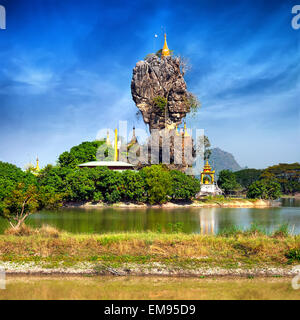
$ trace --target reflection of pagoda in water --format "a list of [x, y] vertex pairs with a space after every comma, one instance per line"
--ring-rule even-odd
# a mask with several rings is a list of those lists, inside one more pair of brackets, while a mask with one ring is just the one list
[[212, 170], [211, 166], [209, 164], [207, 160], [206, 163], [202, 172], [201, 173], [201, 186], [200, 191], [197, 196], [214, 195], [221, 195], [222, 191], [218, 186], [215, 180], [215, 170]]
[[216, 225], [216, 221], [215, 208], [207, 208], [209, 209], [202, 208], [199, 213], [200, 227], [200, 233], [204, 235], [211, 234], [215, 234]]

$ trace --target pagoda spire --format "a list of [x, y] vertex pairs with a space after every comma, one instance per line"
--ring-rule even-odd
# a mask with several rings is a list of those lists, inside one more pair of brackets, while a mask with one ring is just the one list
[[164, 35], [164, 45], [162, 51], [162, 57], [170, 56], [170, 51], [168, 47], [166, 37], [166, 32]]
[[37, 156], [36, 163], [36, 168], [35, 169], [37, 172], [40, 171], [39, 163], [39, 159]]
[[109, 137], [109, 130], [107, 130], [106, 144], [110, 146], [111, 144]]

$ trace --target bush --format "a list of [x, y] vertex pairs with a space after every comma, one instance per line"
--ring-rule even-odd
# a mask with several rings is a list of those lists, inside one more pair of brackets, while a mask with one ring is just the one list
[[145, 187], [146, 187], [144, 179], [143, 179], [139, 173], [127, 170], [122, 173], [122, 177], [124, 182], [124, 199], [128, 201], [133, 201], [142, 202], [146, 200]]
[[6, 163], [0, 161], [0, 202], [14, 190], [19, 183], [22, 183], [27, 186], [30, 185], [37, 185], [37, 181], [35, 176], [31, 173], [22, 171], [21, 169], [16, 166], [12, 164]]
[[232, 171], [228, 170], [221, 170], [219, 174], [218, 181], [217, 181], [220, 188], [227, 194], [233, 191], [237, 191], [237, 190], [241, 189], [241, 186], [237, 183], [235, 174]]
[[289, 262], [300, 261], [300, 248], [295, 248], [288, 250], [288, 251], [285, 255], [289, 260]]
[[251, 184], [248, 190], [247, 195], [248, 198], [257, 199], [278, 199], [281, 195], [281, 187], [279, 183], [273, 180], [266, 179], [262, 179]]
[[80, 169], [78, 168], [69, 172], [69, 173], [66, 177], [64, 182], [65, 186], [65, 192], [67, 200], [74, 201], [78, 201], [91, 200], [93, 199], [93, 195], [95, 191], [95, 182], [91, 179], [90, 174], [89, 168], [84, 168]]
[[254, 169], [245, 169], [241, 170], [234, 172], [234, 174], [236, 178], [237, 183], [238, 183], [243, 187], [247, 189], [250, 185], [258, 180], [259, 180], [262, 170]]
[[193, 177], [176, 170], [171, 170], [170, 173], [172, 181], [172, 188], [171, 195], [172, 199], [177, 200], [189, 200], [193, 198], [200, 190], [200, 181], [197, 179]]
[[172, 180], [171, 176], [170, 171], [161, 165], [151, 165], [153, 166], [146, 167], [140, 170], [140, 174], [144, 181], [146, 190], [147, 198], [150, 204], [156, 203], [161, 204], [167, 202], [169, 196], [172, 192]]
[[61, 154], [58, 159], [58, 164], [62, 167], [67, 167], [74, 168], [79, 164], [91, 161], [96, 161], [96, 157], [97, 149], [106, 142], [103, 140], [101, 141], [84, 142], [77, 146], [72, 147], [70, 151], [66, 151]]

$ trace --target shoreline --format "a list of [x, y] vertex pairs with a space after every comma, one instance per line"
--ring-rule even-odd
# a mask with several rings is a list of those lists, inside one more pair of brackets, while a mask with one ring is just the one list
[[217, 267], [207, 267], [192, 269], [180, 269], [175, 267], [173, 268], [161, 263], [147, 264], [142, 266], [135, 264], [126, 264], [122, 267], [114, 268], [108, 267], [101, 265], [94, 264], [90, 262], [79, 263], [71, 267], [46, 268], [43, 264], [29, 263], [0, 262], [0, 267], [5, 269], [6, 275], [11, 276], [113, 276], [120, 277], [124, 276], [128, 277], [150, 277], [154, 276], [171, 277], [218, 277], [222, 278], [227, 277], [241, 278], [250, 277], [292, 277], [298, 275], [299, 271], [292, 267], [274, 267], [238, 268], [231, 268], [229, 269]]
[[168, 202], [164, 204], [158, 205], [152, 205], [144, 203], [140, 204], [129, 202], [123, 202], [112, 204], [108, 204], [100, 202], [98, 203], [88, 202], [68, 202], [63, 205], [63, 208], [69, 208], [92, 209], [114, 208], [129, 209], [170, 209], [197, 208], [265, 208], [269, 207], [280, 206], [281, 204], [277, 202], [269, 200], [253, 200], [241, 199], [233, 200], [223, 201], [214, 200], [205, 202], [206, 201], [177, 202], [179, 203], [172, 202]]

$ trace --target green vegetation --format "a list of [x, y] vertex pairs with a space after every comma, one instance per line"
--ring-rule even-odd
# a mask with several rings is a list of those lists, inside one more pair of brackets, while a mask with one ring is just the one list
[[228, 170], [224, 170], [220, 171], [217, 183], [218, 183], [219, 187], [223, 190], [225, 194], [227, 194], [241, 190], [241, 186], [237, 183], [235, 174], [232, 171]]
[[[35, 176], [30, 173], [25, 173], [20, 169], [14, 166], [0, 162], [0, 180], [3, 179], [3, 183], [0, 190], [0, 208], [3, 216], [11, 216], [13, 209], [16, 214], [20, 209], [23, 213], [28, 209], [33, 212], [42, 208], [57, 207], [57, 204], [62, 201], [103, 201], [109, 203], [114, 203], [122, 201], [143, 202], [148, 202], [152, 204], [159, 204], [164, 203], [169, 200], [188, 200], [194, 197], [199, 190], [200, 186], [198, 180], [175, 170], [171, 171], [166, 167], [159, 165], [150, 166], [144, 168], [138, 172], [130, 171], [119, 172], [110, 170], [106, 167], [88, 168], [81, 168], [69, 166], [55, 166], [49, 165], [40, 171], [39, 175]], [[26, 203], [23, 212], [20, 204], [28, 197], [31, 199], [37, 199], [38, 203], [34, 202], [35, 206], [30, 206]], [[20, 189], [16, 189], [19, 184]], [[12, 208], [14, 204], [17, 208]]]
[[242, 169], [244, 170], [235, 171], [234, 174], [236, 178], [237, 183], [239, 183], [243, 188], [247, 189], [252, 183], [257, 181], [260, 177], [263, 171], [262, 170], [254, 169]]
[[285, 255], [288, 260], [289, 258], [288, 262], [291, 263], [295, 262], [300, 261], [300, 248], [291, 248], [293, 249], [289, 249]]
[[163, 112], [164, 112], [168, 102], [167, 99], [167, 98], [159, 96], [158, 96], [154, 98], [153, 97], [153, 102], [154, 106], [158, 107], [162, 113]]
[[90, 262], [100, 266], [122, 267], [126, 264], [132, 264], [146, 267], [154, 263], [160, 263], [166, 268], [170, 268], [192, 270], [203, 267], [236, 268], [250, 268], [260, 265], [264, 267], [283, 267], [291, 263], [298, 263], [300, 246], [300, 236], [275, 237], [271, 235], [265, 235], [254, 226], [248, 230], [235, 232], [213, 236], [180, 233], [180, 225], [173, 225], [169, 233], [155, 233], [151, 232], [92, 235], [73, 235], [66, 233], [58, 233], [44, 228], [43, 232], [38, 231], [31, 234], [19, 236], [6, 234], [0, 236], [0, 260], [18, 263], [30, 262], [43, 263], [49, 267], [66, 266], [72, 266], [79, 262]]
[[201, 104], [197, 97], [193, 94], [192, 93], [188, 93], [187, 100], [186, 99], [187, 107], [190, 109], [192, 117], [195, 117], [197, 113], [197, 112], [201, 106]]
[[287, 194], [293, 194], [299, 192], [300, 192], [300, 164], [298, 163], [294, 163], [292, 164], [280, 164], [273, 166], [269, 167], [262, 172], [261, 178], [270, 179], [276, 179], [276, 181], [280, 184], [282, 193]]
[[248, 198], [267, 199], [277, 199], [283, 194], [294, 194], [300, 191], [300, 163], [295, 163], [293, 164], [281, 164], [270, 167], [264, 170], [250, 169], [244, 169], [239, 171], [233, 172], [226, 170], [221, 171], [219, 175], [218, 184], [224, 191], [226, 195], [232, 191], [239, 191], [243, 190], [247, 195]]
[[172, 198], [175, 200], [191, 200], [199, 191], [199, 180], [196, 179], [191, 176], [183, 174], [182, 172], [176, 170], [172, 170], [170, 173], [172, 181]]
[[278, 199], [281, 195], [281, 188], [279, 183], [273, 180], [266, 179], [262, 179], [251, 184], [248, 190], [247, 195], [248, 198], [259, 199]]
[[15, 228], [19, 228], [30, 214], [34, 213], [43, 208], [50, 208], [54, 209], [60, 206], [62, 198], [61, 194], [56, 194], [54, 188], [42, 186], [39, 185], [36, 177], [30, 172], [24, 172], [19, 168], [11, 164], [0, 162], [0, 215], [9, 221], [10, 225]]
[[79, 145], [72, 147], [70, 151], [66, 151], [61, 154], [58, 159], [58, 164], [62, 167], [67, 167], [74, 168], [79, 164], [86, 162], [93, 161], [97, 161], [96, 156], [98, 148], [106, 142], [103, 139], [102, 141], [84, 142]]

